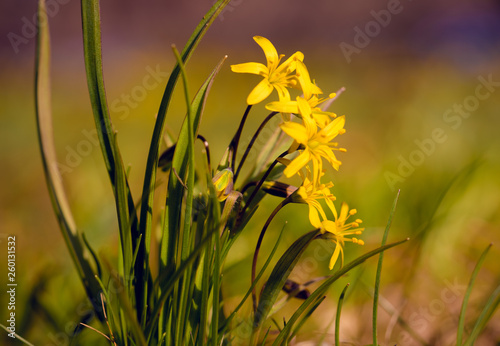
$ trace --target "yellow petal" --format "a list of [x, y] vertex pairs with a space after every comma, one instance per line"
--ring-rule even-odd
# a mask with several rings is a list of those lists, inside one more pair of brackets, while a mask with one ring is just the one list
[[301, 61], [297, 61], [296, 64], [297, 77], [305, 97], [307, 100], [311, 98], [313, 94], [320, 94], [322, 93], [321, 89], [311, 82], [310, 76], [305, 64]]
[[267, 79], [264, 79], [252, 90], [247, 99], [247, 103], [250, 105], [256, 104], [262, 101], [268, 97], [272, 92], [273, 88], [272, 86]]
[[266, 105], [265, 108], [271, 111], [285, 113], [298, 113], [297, 101], [293, 101], [289, 100], [291, 101], [274, 101]]
[[303, 125], [290, 121], [288, 122], [284, 122], [284, 123], [280, 125], [280, 128], [288, 135], [294, 139], [299, 143], [301, 144], [305, 144], [308, 142], [309, 138], [307, 135], [307, 131], [305, 127]]
[[316, 228], [320, 228], [321, 226], [321, 221], [318, 212], [318, 210], [311, 205], [309, 205], [309, 219], [312, 226]]
[[290, 163], [284, 171], [284, 173], [286, 177], [290, 177], [294, 175], [303, 167], [309, 162], [310, 158], [310, 154], [308, 150], [306, 149], [296, 158]]
[[264, 65], [260, 63], [250, 62], [249, 63], [245, 63], [233, 65], [231, 65], [231, 68], [232, 72], [241, 73], [248, 73], [260, 75], [266, 77], [268, 76], [269, 72], [268, 68]]
[[324, 127], [321, 131], [322, 133], [325, 137], [327, 141], [331, 141], [336, 135], [340, 133], [343, 128], [345, 124], [345, 116], [341, 116], [336, 118], [330, 123]]
[[341, 246], [337, 241], [336, 246], [334, 252], [330, 260], [329, 267], [330, 270], [332, 270], [335, 264], [336, 263], [340, 253], [341, 249]]
[[292, 72], [295, 71], [296, 67], [297, 61], [301, 61], [305, 58], [302, 52], [298, 51], [291, 56], [284, 62], [278, 67], [275, 73], [278, 74], [285, 74], [287, 75]]
[[275, 70], [278, 65], [279, 61], [279, 57], [277, 51], [271, 42], [267, 39], [263, 37], [259, 36], [252, 37], [258, 45], [262, 48], [266, 57], [268, 67], [270, 71], [271, 71]]
[[277, 91], [279, 96], [279, 100], [282, 101], [289, 101], [290, 99], [290, 95], [288, 90], [285, 85], [277, 83], [274, 83], [272, 84]]

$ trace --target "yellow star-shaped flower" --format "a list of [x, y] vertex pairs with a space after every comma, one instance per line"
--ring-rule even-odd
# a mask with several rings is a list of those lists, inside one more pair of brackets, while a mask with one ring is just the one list
[[[312, 117], [320, 128], [324, 128], [332, 119], [337, 117], [336, 113], [324, 111], [317, 106], [327, 100], [334, 98], [336, 95], [335, 93], [331, 93], [327, 98], [319, 98], [315, 95], [312, 95], [307, 101], [311, 108], [311, 115]], [[286, 114], [292, 113], [293, 114], [299, 114], [298, 101], [288, 100], [290, 101], [274, 101], [267, 104], [265, 108], [271, 111], [278, 112]]]
[[[328, 220], [320, 201], [324, 199], [330, 209], [334, 208], [333, 201], [337, 198], [329, 191], [333, 186], [332, 181], [325, 184], [320, 183], [319, 181], [315, 182], [311, 179], [311, 172], [309, 166], [306, 166], [306, 174], [301, 169], [298, 173], [303, 181], [302, 185], [297, 189], [294, 195], [292, 195], [292, 201], [298, 203], [306, 203], [309, 207], [309, 219], [312, 226], [320, 229], [322, 225], [322, 220]], [[289, 164], [289, 161], [285, 163]]]
[[296, 87], [298, 83], [297, 78], [293, 73], [296, 70], [296, 61], [302, 61], [304, 57], [302, 52], [296, 52], [280, 65], [279, 64], [284, 55], [278, 55], [277, 51], [269, 40], [260, 36], [255, 36], [254, 39], [259, 46], [263, 49], [267, 62], [267, 66], [263, 64], [254, 62], [244, 63], [235, 65], [231, 65], [231, 71], [239, 73], [248, 73], [260, 75], [265, 78], [251, 91], [246, 101], [250, 105], [256, 104], [266, 99], [272, 93], [273, 89], [277, 90], [280, 100], [290, 100], [290, 95], [287, 88], [292, 87]]
[[327, 239], [332, 240], [336, 245], [334, 252], [330, 260], [329, 267], [330, 271], [333, 268], [338, 259], [339, 255], [341, 256], [341, 266], [343, 266], [344, 256], [343, 248], [346, 241], [349, 241], [360, 245], [364, 245], [364, 242], [354, 237], [350, 238], [346, 237], [348, 236], [361, 234], [364, 229], [359, 227], [361, 220], [357, 219], [353, 222], [347, 223], [347, 219], [357, 213], [356, 209], [349, 210], [348, 206], [344, 201], [341, 206], [340, 214], [337, 214], [336, 210], [332, 209], [335, 217], [335, 221], [327, 220], [322, 222], [321, 228]]
[[345, 132], [344, 126], [345, 120], [344, 116], [339, 117], [330, 122], [323, 128], [318, 131], [318, 127], [311, 114], [311, 107], [307, 101], [300, 97], [297, 97], [297, 102], [299, 113], [302, 118], [302, 124], [289, 121], [280, 125], [281, 129], [287, 134], [294, 139], [290, 152], [300, 148], [303, 151], [288, 165], [284, 171], [285, 176], [290, 177], [294, 175], [311, 160], [313, 164], [313, 182], [319, 181], [319, 177], [323, 169], [322, 158], [325, 158], [337, 171], [341, 163], [335, 156], [333, 152], [335, 150], [346, 151], [341, 148], [336, 148], [338, 144], [332, 141], [336, 136]]

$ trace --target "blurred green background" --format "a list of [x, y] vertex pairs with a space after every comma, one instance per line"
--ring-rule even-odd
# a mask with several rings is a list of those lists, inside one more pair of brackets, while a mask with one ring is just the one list
[[[259, 78], [231, 73], [228, 65], [248, 61], [264, 62], [264, 54], [251, 38], [256, 34], [269, 38], [283, 55], [302, 50], [310, 73], [326, 94], [345, 86], [346, 90], [330, 109], [345, 116], [347, 133], [339, 138], [340, 145], [349, 151], [338, 156], [343, 163], [339, 172], [329, 171], [338, 201], [346, 201], [363, 218], [365, 247], [346, 245], [346, 260], [378, 246], [397, 190], [402, 191], [389, 239], [412, 238], [409, 242], [386, 253], [383, 275], [379, 333], [381, 344], [420, 345], [423, 341], [434, 346], [453, 342], [462, 298], [475, 262], [488, 243], [500, 244], [500, 135], [500, 3], [496, 1], [382, 1], [363, 2], [237, 0], [230, 4], [211, 28], [187, 67], [193, 93], [224, 54], [229, 56], [212, 89], [200, 130], [210, 143], [213, 161], [218, 162], [238, 125], [248, 94]], [[1, 20], [0, 87], [0, 160], [1, 164], [0, 201], [0, 323], [6, 324], [8, 298], [5, 292], [7, 276], [6, 235], [16, 235], [17, 320], [16, 331], [37, 345], [68, 345], [73, 328], [90, 309], [56, 223], [45, 184], [36, 136], [34, 108], [34, 44], [33, 17], [36, 12], [36, 2], [3, 1], [0, 5]], [[101, 3], [104, 71], [109, 103], [125, 163], [131, 166], [130, 182], [136, 198], [141, 190], [147, 152], [161, 96], [174, 61], [170, 46], [174, 42], [180, 49], [213, 1], [191, 1], [105, 2]], [[117, 250], [117, 224], [112, 196], [100, 150], [96, 145], [84, 71], [79, 1], [53, 0], [50, 7], [54, 132], [63, 178], [77, 224], [101, 256], [113, 260]], [[370, 343], [371, 298], [376, 260], [371, 260], [337, 284], [297, 341], [317, 340], [326, 332], [325, 342], [333, 342], [333, 320], [338, 296], [346, 282], [351, 282], [341, 322], [341, 340], [357, 345]], [[252, 224], [239, 239], [227, 262], [223, 289], [230, 302], [238, 302], [249, 284], [250, 261], [259, 229], [278, 200], [271, 196]], [[491, 291], [500, 284], [499, 248], [494, 245], [477, 280], [466, 319], [473, 322]], [[283, 247], [309, 228], [306, 206], [294, 205], [280, 212], [271, 229], [276, 232], [288, 221]], [[310, 250], [291, 278], [302, 282], [327, 273], [328, 260], [317, 247]], [[185, 112], [181, 93], [177, 93], [167, 118], [168, 128], [176, 134]], [[481, 346], [500, 343], [500, 319], [495, 315], [480, 340]], [[253, 109], [242, 140], [250, 137], [267, 114], [261, 105]], [[75, 344], [105, 342], [103, 338], [86, 329]], [[421, 338], [420, 342], [410, 337], [408, 331], [396, 321], [399, 315]], [[265, 248], [270, 249], [277, 234], [268, 233]]]

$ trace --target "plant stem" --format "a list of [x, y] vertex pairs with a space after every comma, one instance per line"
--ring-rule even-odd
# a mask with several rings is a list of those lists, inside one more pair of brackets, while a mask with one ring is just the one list
[[288, 154], [289, 154], [288, 150], [278, 156], [278, 158], [272, 163], [259, 182], [248, 199], [245, 204], [245, 206], [238, 216], [238, 220], [237, 224], [240, 224], [246, 212], [252, 201], [255, 197], [257, 193], [260, 189], [267, 178], [278, 162], [279, 162], [278, 159], [282, 158]]
[[[259, 236], [253, 258], [251, 276], [251, 286], [255, 279], [256, 273], [256, 269], [258, 256], [263, 239], [264, 236], [267, 229], [275, 215], [286, 205], [291, 202], [291, 198], [287, 197], [279, 203], [277, 207], [273, 211], [268, 218]], [[257, 310], [257, 306], [256, 287], [252, 288], [252, 295], [253, 307], [254, 315]]]
[[258, 136], [265, 126], [274, 115], [278, 114], [278, 112], [271, 112], [265, 119], [261, 124], [253, 136], [244, 153], [241, 159], [235, 174], [234, 177], [233, 181], [236, 182], [236, 180], [245, 161]]
[[230, 150], [231, 160], [231, 167], [234, 171], [235, 165], [236, 155], [239, 142], [243, 128], [251, 108], [252, 108], [252, 105], [248, 105], [240, 122], [240, 124], [229, 146]]

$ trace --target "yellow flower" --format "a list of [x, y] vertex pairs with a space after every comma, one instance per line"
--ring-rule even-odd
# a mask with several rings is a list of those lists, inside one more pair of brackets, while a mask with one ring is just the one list
[[263, 49], [267, 62], [267, 66], [260, 63], [253, 62], [231, 65], [231, 71], [239, 73], [248, 73], [260, 75], [265, 78], [251, 91], [246, 101], [250, 105], [256, 104], [266, 99], [272, 93], [273, 89], [277, 90], [280, 100], [290, 100], [290, 95], [287, 88], [292, 87], [296, 87], [298, 83], [296, 76], [291, 74], [296, 70], [296, 61], [302, 61], [304, 57], [302, 52], [296, 52], [280, 65], [279, 64], [284, 55], [278, 55], [276, 49], [268, 39], [260, 36], [255, 36], [254, 39], [259, 46]]
[[[327, 98], [318, 98], [315, 94], [306, 100], [311, 108], [311, 116], [315, 121], [320, 128], [324, 128], [333, 119], [337, 117], [336, 113], [324, 111], [317, 106], [325, 101], [335, 97], [337, 95], [335, 93], [331, 93]], [[288, 100], [290, 101], [274, 101], [267, 104], [265, 108], [271, 111], [283, 113], [288, 114], [288, 113], [299, 114], [298, 101]]]
[[335, 209], [332, 209], [335, 217], [335, 221], [327, 220], [322, 222], [322, 232], [325, 234], [326, 238], [332, 240], [336, 245], [334, 252], [330, 260], [329, 267], [330, 271], [333, 268], [338, 259], [339, 255], [341, 255], [341, 266], [343, 266], [344, 256], [343, 248], [346, 241], [349, 241], [360, 245], [364, 245], [364, 242], [354, 237], [348, 239], [348, 236], [357, 235], [361, 234], [364, 229], [359, 227], [361, 220], [357, 218], [354, 222], [346, 223], [348, 218], [357, 213], [356, 209], [349, 210], [348, 206], [344, 201], [341, 206], [340, 214], [338, 215]]
[[229, 167], [220, 171], [213, 177], [212, 182], [214, 185], [216, 194], [219, 201], [224, 201], [233, 190], [233, 172]]
[[323, 93], [321, 89], [313, 82], [312, 82], [308, 71], [305, 64], [301, 61], [297, 61], [296, 66], [296, 76], [302, 90], [305, 99], [310, 99], [314, 95]]
[[301, 97], [297, 97], [297, 103], [299, 112], [302, 117], [302, 124], [289, 121], [280, 125], [281, 129], [287, 134], [295, 140], [289, 152], [292, 152], [297, 149], [303, 150], [286, 168], [284, 171], [285, 176], [290, 177], [295, 174], [311, 160], [313, 164], [313, 180], [316, 184], [323, 169], [322, 158], [325, 158], [337, 171], [341, 163], [334, 155], [333, 150], [346, 151], [341, 148], [336, 148], [338, 144], [331, 141], [337, 136], [345, 132], [344, 126], [345, 120], [344, 116], [339, 117], [330, 122], [323, 128], [318, 131], [316, 123], [312, 118], [311, 113], [311, 108], [308, 102]]
[[327, 220], [327, 217], [320, 202], [323, 198], [330, 209], [334, 208], [333, 201], [337, 198], [329, 191], [333, 186], [332, 181], [325, 184], [320, 183], [319, 181], [315, 182], [311, 179], [310, 167], [306, 166], [306, 174], [304, 174], [302, 170], [298, 172], [303, 181], [302, 185], [301, 185], [293, 196], [292, 201], [299, 203], [306, 203], [309, 207], [309, 219], [312, 226], [320, 229], [322, 225], [322, 221]]

